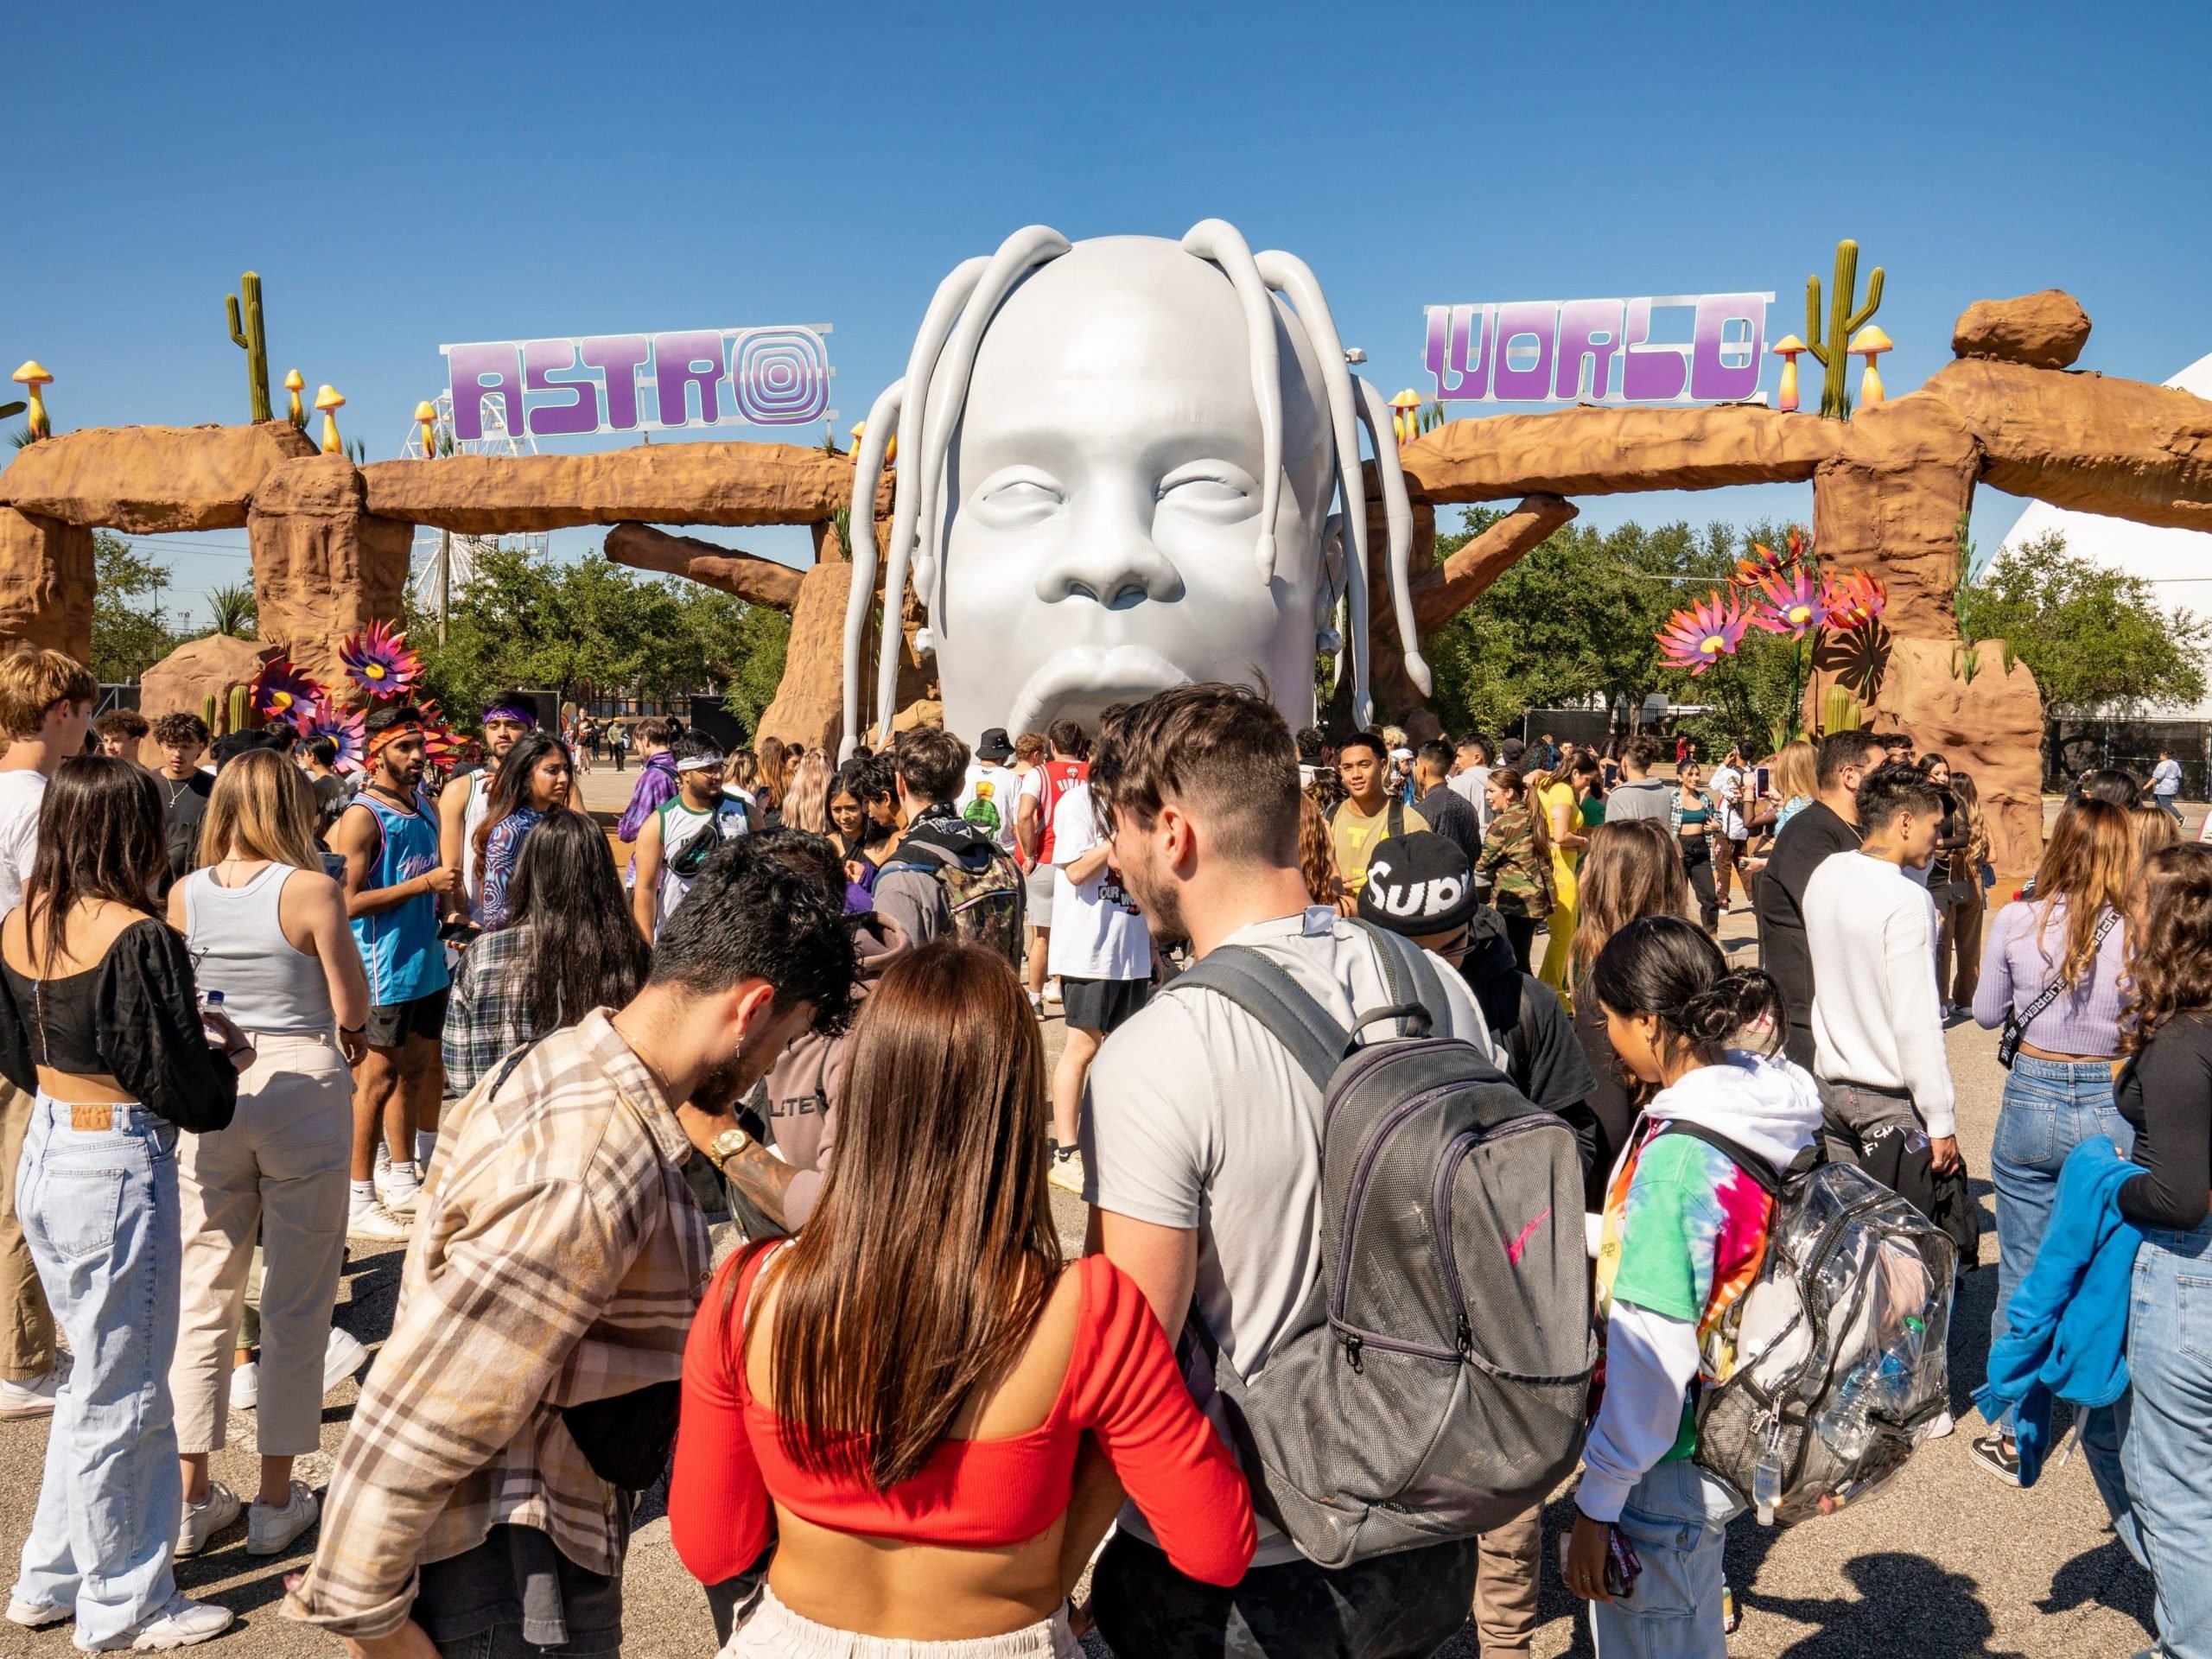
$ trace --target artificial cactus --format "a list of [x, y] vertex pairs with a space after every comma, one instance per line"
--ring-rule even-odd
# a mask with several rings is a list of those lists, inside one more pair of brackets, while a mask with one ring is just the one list
[[226, 303], [230, 335], [234, 343], [248, 353], [249, 386], [253, 422], [261, 423], [272, 419], [261, 283], [257, 274], [249, 270], [241, 276], [240, 289], [244, 298], [243, 325], [239, 296], [226, 295]]
[[200, 716], [203, 723], [212, 736], [218, 734], [218, 701], [213, 693], [208, 693], [203, 696], [200, 711]]
[[1825, 335], [1821, 318], [1822, 283], [1817, 275], [1808, 276], [1807, 291], [1806, 348], [1824, 368], [1821, 412], [1825, 418], [1848, 419], [1852, 407], [1847, 388], [1850, 340], [1877, 312], [1883, 295], [1884, 268], [1875, 266], [1869, 276], [1866, 304], [1853, 309], [1859, 251], [1854, 240], [1846, 239], [1838, 244]]
[[233, 733], [247, 730], [252, 710], [248, 686], [234, 683], [229, 690], [227, 731]]
[[1863, 725], [1863, 709], [1855, 697], [1841, 684], [1832, 684], [1823, 697], [1821, 728], [1824, 734], [1860, 729]]

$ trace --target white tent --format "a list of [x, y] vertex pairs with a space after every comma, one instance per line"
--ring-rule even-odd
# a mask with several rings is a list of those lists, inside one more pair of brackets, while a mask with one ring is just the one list
[[[2152, 585], [2160, 604], [2167, 609], [2186, 608], [2202, 614], [2212, 610], [2212, 532], [2159, 527], [2033, 502], [2028, 505], [2003, 542], [2005, 548], [2018, 547], [2055, 531], [2064, 535], [2069, 551], [2107, 568], [2139, 576]], [[2206, 355], [2164, 383], [2212, 401], [2212, 355]], [[2195, 706], [2171, 706], [2145, 711], [2155, 718], [2212, 719], [2212, 694]]]

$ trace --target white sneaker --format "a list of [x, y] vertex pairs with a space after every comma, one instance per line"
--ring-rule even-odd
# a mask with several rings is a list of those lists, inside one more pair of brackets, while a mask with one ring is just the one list
[[1918, 1440], [1924, 1441], [1947, 1438], [1954, 1433], [1955, 1426], [1954, 1416], [1948, 1410], [1940, 1414], [1923, 1427], [1918, 1436]]
[[411, 1224], [422, 1192], [420, 1181], [408, 1183], [392, 1182], [379, 1186], [379, 1203], [394, 1216]]
[[327, 1395], [353, 1376], [368, 1357], [365, 1345], [344, 1329], [333, 1326], [327, 1342], [323, 1377], [324, 1391]]
[[0, 1379], [0, 1420], [25, 1419], [52, 1414], [59, 1376], [58, 1370], [52, 1370], [40, 1376], [25, 1380]]
[[238, 1521], [241, 1508], [240, 1501], [229, 1489], [219, 1482], [211, 1484], [208, 1497], [197, 1504], [187, 1499], [182, 1504], [178, 1535], [174, 1553], [180, 1559], [200, 1554], [218, 1534]]
[[257, 1362], [249, 1361], [245, 1365], [234, 1367], [230, 1375], [228, 1402], [230, 1409], [234, 1411], [253, 1410], [257, 1405]]
[[1063, 1001], [1059, 981], [1054, 979], [1048, 982], [1043, 993], [1043, 1001], [1052, 1006], [1060, 1006]]
[[40, 1629], [69, 1619], [73, 1615], [73, 1606], [61, 1605], [29, 1603], [11, 1596], [5, 1611], [7, 1621], [26, 1629]]
[[374, 1202], [350, 1209], [347, 1225], [348, 1237], [397, 1242], [405, 1242], [412, 1235], [410, 1222], [396, 1215], [382, 1202]]
[[141, 1622], [135, 1629], [93, 1647], [79, 1646], [86, 1652], [127, 1647], [140, 1651], [164, 1651], [206, 1642], [225, 1632], [234, 1620], [232, 1610], [209, 1603], [194, 1601], [181, 1594], [174, 1598], [157, 1616]]
[[1064, 1158], [1056, 1148], [1051, 1158], [1048, 1178], [1051, 1183], [1078, 1196], [1083, 1192], [1084, 1182], [1084, 1169], [1080, 1151], [1071, 1148]]
[[246, 1551], [251, 1556], [270, 1556], [282, 1554], [304, 1532], [315, 1524], [319, 1516], [319, 1503], [314, 1493], [302, 1483], [292, 1481], [287, 1503], [280, 1507], [267, 1506], [257, 1501], [249, 1507]]

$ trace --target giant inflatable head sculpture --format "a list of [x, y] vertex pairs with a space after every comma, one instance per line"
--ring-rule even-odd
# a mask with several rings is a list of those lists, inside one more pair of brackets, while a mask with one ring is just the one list
[[1233, 226], [1207, 219], [1181, 239], [1116, 237], [1072, 244], [1049, 228], [1032, 226], [950, 275], [929, 307], [904, 376], [870, 410], [856, 465], [854, 579], [844, 635], [844, 751], [850, 753], [862, 723], [861, 680], [878, 558], [871, 513], [890, 435], [899, 440], [874, 717], [887, 733], [894, 715], [903, 597], [910, 574], [927, 618], [918, 644], [935, 653], [947, 728], [973, 739], [989, 726], [1031, 731], [1063, 715], [1091, 723], [1101, 708], [1190, 681], [1225, 680], [1263, 686], [1294, 726], [1313, 719], [1316, 649], [1351, 656], [1357, 718], [1369, 720], [1367, 518], [1358, 432], [1368, 431], [1385, 503], [1395, 608], [1410, 675], [1426, 692], [1407, 581], [1412, 517], [1383, 400], [1353, 374], [1313, 273], [1285, 252], [1252, 253]]

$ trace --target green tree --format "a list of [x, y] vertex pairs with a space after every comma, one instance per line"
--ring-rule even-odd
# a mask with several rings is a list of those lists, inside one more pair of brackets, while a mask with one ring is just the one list
[[257, 601], [251, 582], [221, 586], [209, 591], [207, 596], [213, 633], [247, 640], [255, 639], [257, 627]]
[[171, 575], [168, 567], [143, 554], [122, 537], [105, 531], [94, 531], [96, 588], [91, 639], [91, 667], [102, 683], [124, 683], [136, 680], [148, 668], [165, 657], [180, 642], [162, 602]]
[[2105, 568], [2068, 551], [2063, 534], [2054, 532], [2002, 552], [1981, 575], [1964, 584], [1958, 598], [1962, 624], [1973, 639], [2002, 640], [2034, 673], [2047, 705], [2054, 710], [2130, 714], [2150, 703], [2196, 702], [2205, 695], [2204, 657], [2212, 645], [2212, 623], [2185, 609], [2166, 611], [2147, 580]]

